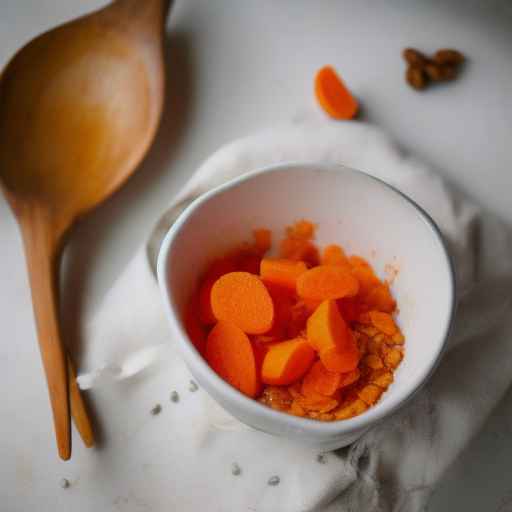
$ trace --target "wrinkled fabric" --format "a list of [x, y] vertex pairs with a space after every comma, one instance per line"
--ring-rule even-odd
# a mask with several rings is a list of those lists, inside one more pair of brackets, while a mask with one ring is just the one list
[[[78, 378], [82, 386], [100, 394], [103, 386], [121, 386], [137, 373], [138, 383], [153, 376], [145, 367], [157, 364], [160, 372], [171, 371], [185, 380], [189, 374], [172, 341], [155, 280], [155, 264], [162, 238], [182, 210], [196, 197], [234, 177], [267, 165], [290, 161], [341, 163], [379, 177], [411, 197], [433, 217], [446, 237], [455, 265], [459, 303], [454, 326], [444, 358], [428, 384], [403, 409], [377, 426], [349, 447], [327, 454], [325, 464], [318, 463], [316, 451], [253, 430], [235, 420], [203, 392], [199, 408], [183, 404], [181, 420], [172, 429], [182, 429], [182, 457], [166, 462], [166, 469], [177, 481], [181, 497], [172, 496], [173, 507], [183, 512], [197, 510], [198, 499], [212, 511], [304, 512], [309, 511], [422, 511], [437, 481], [474, 436], [512, 382], [512, 323], [510, 319], [512, 280], [512, 237], [506, 226], [456, 192], [424, 164], [401, 152], [378, 128], [360, 123], [309, 122], [275, 128], [234, 141], [223, 147], [206, 160], [161, 217], [154, 230], [107, 295], [100, 309], [87, 323], [85, 370]], [[245, 472], [235, 483], [218, 469], [232, 459], [239, 461]], [[210, 484], [197, 486], [190, 473], [209, 474]], [[268, 475], [278, 475], [282, 481], [276, 487], [267, 486]]]

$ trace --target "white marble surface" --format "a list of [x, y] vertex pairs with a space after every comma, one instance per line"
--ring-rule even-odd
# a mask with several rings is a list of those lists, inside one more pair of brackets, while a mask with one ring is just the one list
[[[80, 347], [75, 337], [80, 316], [93, 310], [174, 193], [206, 156], [229, 139], [281, 121], [317, 115], [311, 84], [315, 69], [326, 63], [334, 64], [363, 101], [365, 118], [388, 130], [403, 147], [426, 160], [478, 201], [512, 224], [512, 151], [509, 144], [512, 127], [512, 4], [506, 0], [456, 2], [392, 0], [381, 2], [359, 1], [239, 1], [177, 0], [169, 21], [169, 75], [168, 104], [157, 140], [139, 173], [105, 206], [85, 220], [72, 238], [64, 281], [64, 313], [67, 338], [77, 354], [87, 347]], [[124, 390], [100, 390], [93, 396], [103, 427], [102, 449], [87, 452], [76, 437], [73, 459], [65, 464], [56, 458], [47, 394], [35, 338], [26, 273], [17, 228], [5, 202], [0, 198], [0, 326], [0, 388], [3, 394], [0, 427], [0, 509], [9, 512], [32, 510], [167, 510], [160, 485], [166, 481], [172, 489], [172, 475], [162, 475], [161, 450], [169, 457], [179, 455], [179, 440], [173, 439], [172, 424], [177, 412], [164, 408], [165, 423], [153, 421], [148, 412], [154, 402], [168, 400], [169, 377], [159, 371], [143, 385]], [[449, 472], [432, 499], [429, 510], [512, 511], [512, 442], [512, 392], [508, 395], [479, 436]], [[39, 32], [106, 3], [98, 0], [0, 0], [0, 67], [16, 49]], [[405, 87], [400, 50], [410, 44], [430, 51], [444, 45], [460, 48], [471, 58], [462, 78], [455, 83], [418, 94]], [[144, 501], [127, 481], [142, 481]], [[70, 479], [73, 486], [65, 491], [58, 486], [62, 476]]]

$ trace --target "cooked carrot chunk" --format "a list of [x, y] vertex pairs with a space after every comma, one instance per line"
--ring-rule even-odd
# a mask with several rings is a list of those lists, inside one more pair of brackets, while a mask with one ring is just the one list
[[320, 265], [309, 270], [301, 274], [297, 279], [297, 292], [300, 297], [307, 299], [321, 300], [332, 299], [339, 299], [343, 297], [350, 297], [356, 295], [359, 289], [359, 284], [357, 280], [347, 268], [340, 266]]
[[263, 334], [271, 328], [274, 318], [274, 307], [270, 294], [258, 276], [245, 272], [231, 272], [219, 278], [212, 287], [211, 298], [212, 311], [216, 319], [231, 322], [248, 334]]
[[209, 266], [184, 312], [184, 326], [190, 340], [217, 374], [241, 392], [267, 406], [284, 413], [320, 421], [344, 420], [361, 414], [374, 405], [393, 382], [394, 373], [404, 356], [404, 337], [394, 318], [397, 308], [388, 283], [379, 279], [368, 261], [357, 255], [347, 256], [341, 246], [334, 244], [326, 246], [321, 254], [314, 242], [316, 225], [306, 220], [300, 220], [287, 228], [285, 238], [281, 241], [278, 259], [264, 256], [271, 248], [271, 232], [264, 228], [254, 229], [252, 243], [242, 243]]
[[267, 384], [274, 385], [288, 385], [298, 380], [307, 372], [314, 360], [316, 354], [305, 338], [296, 338], [290, 340], [275, 344], [270, 347], [264, 358], [262, 368], [262, 381]]
[[325, 300], [307, 321], [307, 337], [313, 347], [318, 351], [320, 359], [328, 370], [340, 372], [348, 372], [356, 368], [359, 360], [359, 351], [353, 336], [347, 326], [338, 310], [335, 300]]
[[358, 108], [358, 102], [331, 66], [325, 66], [318, 71], [315, 78], [315, 94], [319, 103], [327, 114], [336, 119], [346, 120], [351, 119], [357, 114]]
[[269, 258], [261, 260], [260, 271], [260, 275], [263, 281], [267, 285], [281, 287], [290, 290], [291, 292], [295, 292], [297, 279], [300, 275], [307, 271], [307, 265], [302, 261], [296, 261], [285, 259], [267, 259]]
[[209, 334], [206, 344], [206, 359], [215, 372], [237, 389], [248, 396], [253, 397], [257, 396], [260, 385], [256, 367], [256, 362], [251, 342], [245, 333], [235, 325], [229, 322], [219, 321]]

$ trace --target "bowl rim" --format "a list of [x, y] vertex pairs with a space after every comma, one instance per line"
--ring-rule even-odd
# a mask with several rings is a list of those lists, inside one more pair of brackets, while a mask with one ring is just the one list
[[[441, 231], [430, 215], [412, 199], [392, 185], [373, 175], [341, 164], [305, 161], [287, 161], [258, 168], [228, 181], [202, 194], [190, 203], [181, 213], [167, 232], [161, 244], [157, 264], [157, 279], [162, 296], [167, 317], [171, 325], [172, 331], [178, 333], [178, 344], [185, 353], [185, 362], [192, 361], [216, 392], [230, 401], [236, 402], [238, 407], [246, 410], [249, 415], [258, 416], [280, 428], [285, 432], [293, 429], [326, 436], [349, 434], [359, 430], [368, 428], [396, 411], [410, 401], [429, 379], [439, 364], [452, 328], [456, 309], [456, 282], [453, 261]], [[172, 242], [185, 226], [192, 215], [199, 207], [217, 195], [257, 178], [263, 174], [284, 171], [290, 172], [291, 168], [305, 171], [337, 173], [341, 170], [359, 175], [376, 182], [395, 193], [409, 204], [423, 222], [427, 224], [441, 251], [450, 279], [448, 291], [450, 303], [450, 309], [441, 339], [429, 362], [411, 385], [390, 402], [382, 404], [377, 403], [362, 414], [349, 419], [326, 422], [294, 416], [286, 413], [274, 410], [243, 394], [222, 379], [207, 363], [193, 345], [179, 320], [179, 311], [174, 301], [169, 285], [168, 261], [172, 251]]]

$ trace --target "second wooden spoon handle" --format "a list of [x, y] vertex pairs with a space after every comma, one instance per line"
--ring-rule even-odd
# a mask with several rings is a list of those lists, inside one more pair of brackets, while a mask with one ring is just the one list
[[90, 421], [84, 401], [76, 380], [76, 373], [73, 364], [69, 355], [68, 356], [68, 369], [69, 389], [71, 413], [76, 427], [86, 447], [92, 447], [94, 444], [94, 436], [91, 421]]
[[59, 455], [64, 460], [70, 459], [71, 454], [70, 411], [68, 393], [67, 362], [60, 336], [58, 317], [58, 264], [59, 258], [58, 237], [44, 211], [32, 209], [21, 219], [21, 224], [32, 296], [33, 307], [36, 320], [39, 345], [46, 376], [53, 415]]

